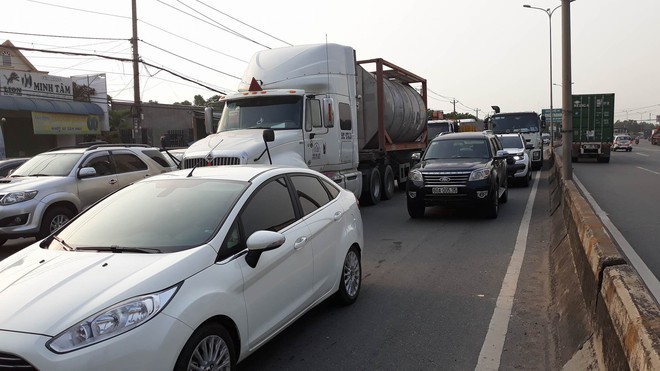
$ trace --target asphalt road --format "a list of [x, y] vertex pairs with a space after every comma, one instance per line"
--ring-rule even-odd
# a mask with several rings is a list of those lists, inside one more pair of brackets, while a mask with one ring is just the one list
[[[533, 188], [510, 187], [508, 203], [501, 206], [499, 218], [495, 220], [485, 219], [470, 210], [429, 208], [424, 219], [409, 219], [406, 209], [404, 192], [397, 192], [394, 198], [374, 206], [362, 208], [366, 248], [363, 258], [363, 286], [358, 301], [350, 307], [340, 307], [328, 300], [309, 312], [239, 365], [239, 370], [475, 370], [480, 360], [499, 369], [558, 370], [548, 310], [551, 300], [548, 256], [550, 235], [548, 208], [547, 170], [540, 174], [530, 221], [524, 222], [525, 209]], [[0, 248], [0, 258], [35, 240], [15, 240]], [[498, 299], [512, 303], [510, 311], [498, 316], [503, 307]], [[519, 274], [510, 268], [520, 262]]]
[[[574, 176], [584, 187], [626, 240], [618, 244], [629, 245], [644, 263], [656, 280], [660, 278], [660, 250], [658, 250], [657, 234], [658, 224], [660, 220], [660, 146], [652, 146], [648, 140], [641, 140], [639, 145], [634, 145], [631, 152], [620, 151], [612, 153], [609, 164], [602, 164], [587, 160], [581, 160], [577, 163], [573, 163]], [[640, 267], [634, 266], [639, 271]]]

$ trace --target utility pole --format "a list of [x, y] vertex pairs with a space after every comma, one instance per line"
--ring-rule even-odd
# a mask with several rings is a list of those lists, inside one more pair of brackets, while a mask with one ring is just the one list
[[132, 0], [132, 31], [133, 33], [131, 41], [133, 48], [133, 67], [134, 89], [134, 103], [132, 112], [133, 120], [133, 138], [135, 143], [142, 143], [142, 128], [141, 124], [142, 118], [142, 111], [139, 84], [139, 57], [138, 48], [137, 25], [137, 17], [136, 4], [137, 0]]
[[454, 99], [452, 100], [453, 106], [453, 112], [455, 115], [456, 111], [456, 107], [455, 109], [456, 103], [456, 99]]
[[571, 0], [562, 0], [561, 8], [562, 18], [562, 113], [562, 135], [563, 174], [564, 180], [573, 180], [572, 161], [572, 151], [573, 133], [572, 112], [573, 108], [572, 93], [571, 42], [570, 13], [570, 4]]

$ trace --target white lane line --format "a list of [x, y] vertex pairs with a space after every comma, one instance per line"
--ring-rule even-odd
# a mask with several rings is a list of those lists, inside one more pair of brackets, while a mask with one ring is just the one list
[[660, 175], [660, 172], [658, 172], [651, 170], [641, 167], [637, 166], [637, 168], [638, 168], [645, 171], [650, 172], [655, 174]]
[[508, 325], [512, 309], [514, 296], [517, 288], [517, 284], [526, 249], [528, 232], [541, 171], [536, 172], [534, 185], [530, 193], [520, 225], [514, 249], [496, 304], [483, 345], [480, 352], [478, 362], [475, 369], [479, 371], [486, 370], [491, 370], [495, 371], [499, 369], [502, 351], [508, 329]]
[[577, 177], [573, 173], [573, 178], [575, 182], [581, 190], [596, 213], [599, 217], [609, 233], [615, 240], [641, 278], [657, 301], [660, 301], [660, 282], [627, 241], [622, 234], [611, 221], [606, 213], [599, 206]]
[[650, 155], [641, 153], [638, 152], [634, 152], [638, 155], [647, 157]]

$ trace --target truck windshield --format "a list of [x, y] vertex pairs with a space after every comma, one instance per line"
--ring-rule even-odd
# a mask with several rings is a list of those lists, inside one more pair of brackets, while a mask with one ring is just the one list
[[449, 122], [429, 122], [428, 125], [428, 138], [431, 139], [442, 133], [450, 132], [449, 126]]
[[218, 128], [218, 132], [245, 129], [262, 129], [269, 128], [275, 130], [279, 130], [302, 129], [302, 98], [298, 96], [263, 97], [242, 99], [226, 102]]
[[492, 131], [497, 134], [506, 133], [520, 133], [539, 132], [539, 121], [538, 116], [534, 113], [522, 113], [520, 114], [505, 114], [493, 116], [491, 120], [492, 124]]

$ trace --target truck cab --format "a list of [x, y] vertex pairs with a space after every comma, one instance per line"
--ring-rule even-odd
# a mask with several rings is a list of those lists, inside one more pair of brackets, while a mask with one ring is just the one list
[[527, 144], [531, 144], [534, 146], [528, 151], [531, 159], [531, 168], [536, 171], [542, 167], [543, 159], [543, 144], [541, 132], [545, 125], [543, 119], [535, 112], [515, 112], [501, 113], [497, 112], [484, 120], [485, 129], [490, 130], [497, 135], [502, 134], [521, 133]]

